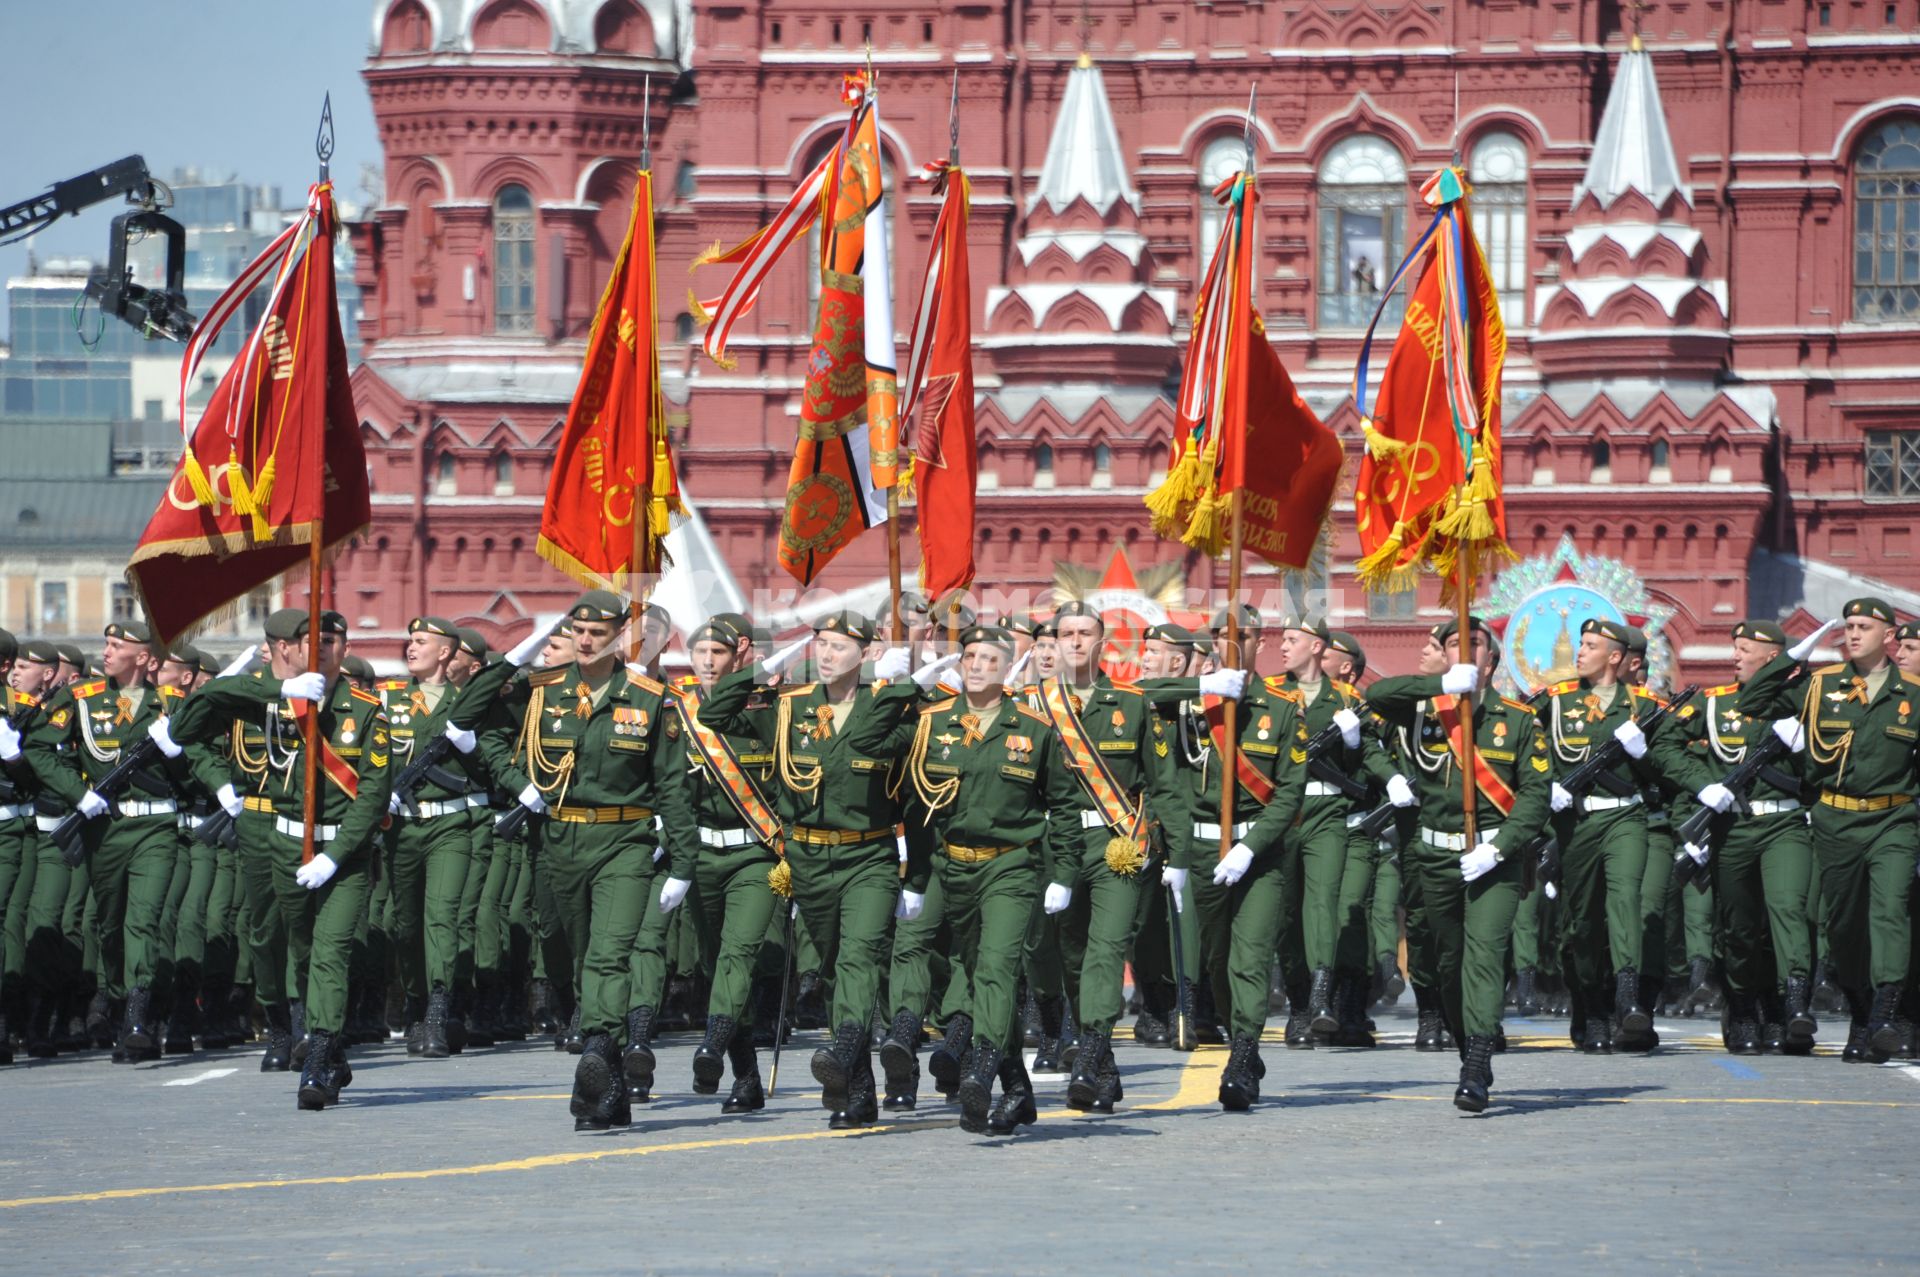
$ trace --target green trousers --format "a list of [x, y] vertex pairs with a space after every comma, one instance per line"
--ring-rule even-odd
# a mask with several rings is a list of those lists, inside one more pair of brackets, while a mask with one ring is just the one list
[[1640, 889], [1641, 943], [1639, 959], [1635, 965], [1643, 977], [1661, 975], [1665, 972], [1669, 922], [1684, 925], [1681, 918], [1670, 919], [1668, 911], [1673, 870], [1673, 858], [1676, 850], [1672, 826], [1662, 818], [1658, 823], [1648, 823], [1647, 847]]
[[920, 914], [914, 920], [897, 922], [894, 931], [888, 982], [888, 1009], [895, 1014], [905, 1012], [924, 1017], [934, 1014], [935, 960], [939, 952], [955, 954], [959, 946], [953, 941], [943, 877], [936, 871], [929, 880]]
[[1568, 974], [1593, 996], [1611, 997], [1615, 970], [1639, 966], [1643, 940], [1643, 916], [1639, 899], [1647, 855], [1647, 829], [1644, 809], [1637, 806], [1590, 813], [1564, 812], [1554, 818], [1561, 848], [1562, 898], [1565, 903], [1565, 947], [1575, 968]]
[[[24, 991], [26, 971], [26, 941], [31, 900], [38, 867], [39, 838], [34, 819], [29, 815], [0, 823], [0, 997], [16, 998]], [[8, 1006], [8, 1002], [0, 1001], [0, 1007]]]
[[1425, 845], [1419, 843], [1417, 830], [1401, 851], [1399, 882], [1407, 948], [1407, 981], [1416, 989], [1436, 991], [1439, 984], [1439, 966], [1435, 938], [1424, 907], [1421, 877], [1411, 869], [1413, 859]]
[[[662, 871], [656, 876], [654, 889], [650, 892], [630, 960], [629, 1008], [652, 1007], [657, 1011], [663, 1005], [669, 968], [668, 950], [670, 937], [675, 933], [675, 916], [661, 911], [658, 899], [658, 885], [666, 879]], [[691, 889], [683, 904], [698, 908]], [[692, 917], [692, 909], [676, 909], [675, 914]], [[656, 867], [664, 866], [665, 857], [656, 857]]]
[[1372, 957], [1376, 960], [1383, 957], [1398, 958], [1401, 933], [1400, 912], [1402, 879], [1399, 860], [1387, 851], [1377, 849], [1367, 915]]
[[526, 841], [522, 839], [497, 840], [496, 847], [507, 855], [510, 871], [509, 881], [504, 891], [503, 911], [508, 931], [506, 964], [511, 978], [515, 980], [532, 975], [531, 964], [541, 951], [532, 941], [538, 929], [533, 902], [533, 871], [528, 859]]
[[712, 974], [707, 1015], [732, 1017], [740, 1025], [752, 1024], [752, 988], [763, 939], [783, 899], [768, 885], [768, 873], [779, 861], [764, 847], [757, 843], [734, 849], [703, 848], [696, 863], [694, 891], [696, 895], [705, 968]]
[[1840, 988], [1856, 991], [1903, 982], [1907, 977], [1912, 941], [1907, 905], [1920, 852], [1920, 833], [1911, 804], [1876, 812], [1847, 812], [1819, 803], [1812, 809], [1811, 833], [1820, 883], [1828, 963]]
[[75, 880], [84, 881], [84, 875], [74, 873], [49, 840], [37, 837], [32, 892], [29, 898], [25, 938], [25, 968], [30, 985], [42, 998], [57, 999], [78, 991], [81, 955], [66, 924], [66, 904]]
[[365, 915], [370, 881], [371, 848], [351, 849], [323, 843], [315, 848], [338, 860], [337, 870], [327, 883], [314, 891], [300, 885], [295, 876], [301, 864], [302, 842], [276, 829], [267, 834], [268, 890], [286, 936], [289, 968], [302, 977], [296, 988], [305, 1004], [305, 1024], [308, 1031], [338, 1032], [343, 1028], [348, 998], [350, 964], [355, 933]]
[[961, 962], [971, 977], [970, 1011], [976, 1040], [985, 1040], [1005, 1052], [1022, 1049], [1016, 993], [1030, 917], [1037, 911], [1043, 888], [1037, 857], [1030, 848], [1019, 848], [983, 862], [958, 862], [936, 851], [934, 868]]
[[273, 815], [247, 810], [235, 821], [238, 838], [237, 867], [243, 891], [242, 932], [245, 936], [256, 1000], [264, 1007], [288, 1002], [289, 941], [285, 919], [278, 905], [274, 876], [274, 839], [284, 837], [275, 831]]
[[173, 979], [168, 987], [178, 989], [180, 998], [189, 1000], [197, 996], [205, 981], [208, 934], [208, 913], [217, 867], [216, 849], [193, 839], [189, 831], [183, 828], [170, 898]]
[[1226, 1016], [1231, 1034], [1259, 1038], [1267, 1018], [1272, 967], [1279, 937], [1285, 888], [1285, 851], [1276, 847], [1257, 857], [1245, 875], [1231, 886], [1213, 884], [1214, 859], [1203, 854], [1190, 876], [1200, 942], [1200, 967], [1211, 979], [1216, 1009]]
[[464, 810], [426, 819], [395, 816], [385, 835], [390, 896], [388, 933], [395, 952], [401, 986], [410, 1003], [421, 1007], [433, 988], [453, 989], [462, 897], [472, 867], [473, 812]]
[[793, 879], [795, 900], [813, 945], [817, 946], [821, 973], [831, 971], [833, 983], [830, 1028], [849, 1023], [867, 1027], [888, 962], [889, 933], [900, 890], [897, 850], [890, 833], [886, 839], [847, 847], [820, 847], [789, 841], [787, 857]]
[[97, 906], [100, 952], [99, 974], [102, 987], [112, 999], [123, 998], [130, 987], [154, 988], [161, 954], [160, 924], [173, 874], [179, 836], [173, 814], [132, 817], [111, 816], [86, 822], [81, 834], [87, 853], [86, 872]]
[[1345, 820], [1351, 804], [1340, 796], [1316, 796], [1306, 799], [1301, 819], [1286, 836], [1299, 863], [1300, 885], [1298, 920], [1302, 961], [1308, 972], [1334, 968], [1343, 919], [1341, 908], [1349, 841]]
[[480, 809], [469, 813], [468, 829], [469, 851], [468, 871], [463, 881], [459, 899], [455, 937], [454, 988], [464, 991], [471, 988], [475, 972], [482, 903], [487, 879], [490, 875], [493, 850], [491, 811]]
[[[1125, 1010], [1126, 957], [1148, 880], [1148, 868], [1130, 875], [1119, 875], [1106, 864], [1106, 848], [1111, 835], [1105, 827], [1080, 831], [1083, 849], [1070, 884], [1074, 895], [1069, 908], [1056, 915], [1066, 992], [1082, 1030], [1109, 1032]], [[1056, 864], [1055, 875], [1060, 878], [1063, 869]], [[1157, 890], [1157, 870], [1153, 882]]]
[[1517, 907], [1512, 928], [1512, 962], [1516, 971], [1528, 970], [1539, 971], [1541, 963], [1541, 911], [1544, 900], [1544, 888], [1537, 883], [1533, 889], [1524, 893]]
[[[1146, 866], [1138, 896], [1131, 961], [1136, 986], [1146, 1007], [1161, 1012], [1175, 1007], [1179, 977], [1191, 984], [1199, 978], [1199, 946], [1196, 911], [1192, 907], [1192, 879], [1184, 889], [1181, 909], [1176, 913], [1171, 904], [1169, 891], [1160, 881], [1165, 862], [1156, 855]], [[1179, 927], [1184, 970], [1175, 971], [1171, 930], [1175, 926]]]
[[1811, 931], [1805, 911], [1807, 882], [1813, 871], [1814, 851], [1804, 810], [1740, 819], [1722, 818], [1718, 847], [1710, 863], [1714, 887], [1713, 897], [1718, 907], [1727, 983], [1735, 993], [1750, 995], [1770, 991], [1788, 977], [1808, 978], [1812, 968]]
[[493, 980], [502, 976], [508, 965], [511, 941], [507, 911], [508, 893], [514, 873], [513, 859], [508, 840], [493, 838], [491, 811], [476, 813], [484, 819], [476, 820], [473, 837], [476, 857], [484, 847], [486, 868], [481, 884], [474, 938], [474, 964], [476, 972], [484, 979]]
[[577, 1006], [580, 993], [580, 963], [570, 942], [562, 920], [560, 903], [554, 893], [552, 874], [545, 863], [546, 825], [544, 821], [530, 826], [527, 844], [532, 883], [533, 916], [536, 924], [537, 954], [536, 973], [542, 972], [551, 984], [565, 991]]
[[576, 970], [581, 1032], [588, 1035], [604, 1033], [624, 1044], [626, 1011], [634, 1004], [630, 999], [635, 942], [649, 908], [657, 913], [657, 876], [653, 858], [655, 846], [650, 824], [588, 825], [549, 821], [543, 822], [539, 867]]
[[1368, 909], [1379, 852], [1375, 842], [1355, 830], [1347, 833], [1347, 843], [1335, 914], [1334, 969], [1350, 978], [1364, 979], [1370, 976], [1375, 955], [1372, 945], [1372, 929]]
[[1470, 884], [1461, 875], [1458, 852], [1416, 841], [1403, 852], [1403, 866], [1419, 881], [1421, 906], [1432, 939], [1436, 980], [1445, 1020], [1464, 1050], [1467, 1037], [1494, 1037], [1500, 1028], [1513, 921], [1522, 896], [1522, 867], [1514, 856]]
[[234, 979], [237, 956], [236, 916], [238, 908], [235, 851], [223, 846], [214, 849], [214, 869], [207, 898], [204, 986], [210, 990], [217, 990]]

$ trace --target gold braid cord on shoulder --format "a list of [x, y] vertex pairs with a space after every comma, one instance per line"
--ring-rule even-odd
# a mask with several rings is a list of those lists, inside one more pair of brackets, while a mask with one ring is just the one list
[[1843, 780], [1854, 734], [1850, 727], [1836, 739], [1823, 739], [1819, 734], [1818, 706], [1822, 697], [1825, 675], [1817, 672], [1812, 677], [1802, 708], [1801, 715], [1809, 757], [1820, 766], [1835, 766], [1834, 785], [1838, 786]]
[[[529, 779], [542, 795], [556, 795], [547, 799], [550, 807], [564, 804], [576, 758], [574, 751], [568, 750], [558, 763], [550, 762], [540, 739], [539, 724], [543, 715], [546, 687], [536, 685], [532, 690], [518, 740], [513, 751], [516, 756], [524, 753], [527, 760]], [[543, 776], [550, 778], [543, 784]]]
[[775, 755], [778, 774], [783, 784], [796, 793], [810, 795], [817, 793], [822, 782], [823, 765], [817, 761], [809, 767], [803, 767], [793, 760], [791, 746], [793, 705], [794, 697], [784, 696], [779, 698], [776, 714]]
[[244, 723], [235, 719], [230, 729], [232, 755], [236, 764], [245, 775], [257, 781], [268, 772], [268, 761], [263, 740], [263, 751], [258, 755], [251, 755], [247, 750], [244, 739]]
[[958, 775], [944, 781], [936, 781], [925, 771], [925, 760], [930, 745], [934, 715], [922, 714], [911, 746], [908, 752], [906, 772], [911, 777], [916, 792], [928, 810], [929, 821], [934, 812], [952, 804], [957, 798], [961, 783]]

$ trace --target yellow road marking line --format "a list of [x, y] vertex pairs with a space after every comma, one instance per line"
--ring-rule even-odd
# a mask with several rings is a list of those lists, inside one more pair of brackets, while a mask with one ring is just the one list
[[[1882, 1101], [1835, 1099], [1800, 1099], [1769, 1097], [1625, 1097], [1613, 1096], [1575, 1100], [1579, 1104], [1750, 1105], [1892, 1108], [1920, 1108], [1920, 1101]], [[1451, 1100], [1452, 1096], [1387, 1093], [1358, 1093], [1344, 1092], [1342, 1098], [1388, 1100], [1418, 1102], [1443, 1102]], [[1507, 1102], [1522, 1105], [1535, 1105], [1553, 1103], [1551, 1098], [1504, 1100], [1497, 1088], [1493, 1092], [1493, 1103]], [[1316, 1099], [1320, 1097], [1307, 1093], [1278, 1093], [1271, 1098], [1279, 1103], [1291, 1099]]]

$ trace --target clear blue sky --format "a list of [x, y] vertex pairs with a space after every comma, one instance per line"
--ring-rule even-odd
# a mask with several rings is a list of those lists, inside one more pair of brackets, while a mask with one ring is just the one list
[[[336, 134], [333, 174], [340, 200], [365, 205], [361, 167], [380, 162], [378, 143], [360, 69], [367, 54], [373, 9], [370, 0], [0, 0], [0, 84], [6, 85], [7, 120], [0, 132], [0, 204], [10, 204], [124, 155], [139, 153], [162, 180], [181, 165], [236, 175], [242, 182], [280, 185], [284, 203], [298, 205], [317, 173], [313, 142], [324, 93], [331, 90]], [[0, 280], [25, 273], [29, 246], [41, 257], [106, 254], [109, 222], [123, 206], [114, 200], [54, 223], [30, 241], [0, 248]]]

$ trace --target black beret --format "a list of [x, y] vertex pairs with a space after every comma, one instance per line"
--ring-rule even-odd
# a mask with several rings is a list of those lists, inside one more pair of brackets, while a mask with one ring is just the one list
[[1089, 618], [1101, 623], [1104, 628], [1104, 618], [1099, 610], [1085, 600], [1069, 600], [1058, 604], [1052, 618], [1057, 633], [1058, 622], [1068, 618]]
[[1330, 642], [1331, 633], [1323, 620], [1318, 620], [1296, 615], [1288, 615], [1281, 623], [1281, 630], [1296, 630], [1310, 634], [1324, 642]]
[[[341, 637], [346, 637], [348, 632], [346, 621], [343, 615], [336, 611], [329, 610], [321, 612], [320, 623], [322, 635], [332, 634]], [[308, 633], [310, 618], [304, 610], [300, 615], [293, 638], [305, 637]]]
[[377, 676], [369, 661], [357, 655], [346, 655], [341, 662], [342, 671], [348, 678], [371, 681]]
[[1145, 632], [1144, 641], [1157, 641], [1194, 650], [1204, 650], [1207, 645], [1207, 641], [1204, 636], [1197, 636], [1185, 627], [1171, 622], [1167, 622], [1150, 626]]
[[1016, 644], [1011, 630], [995, 625], [974, 625], [966, 630], [962, 636], [963, 647], [982, 644], [1000, 648], [1010, 654]]
[[77, 645], [69, 644], [60, 644], [55, 648], [61, 662], [83, 671], [87, 668], [88, 660], [86, 656]]
[[55, 643], [47, 640], [29, 640], [19, 646], [17, 660], [50, 666], [57, 665], [63, 659]]
[[0, 629], [0, 660], [12, 660], [17, 657], [19, 650], [19, 643], [14, 634], [4, 629]]
[[[1437, 631], [1435, 637], [1443, 645], [1457, 634], [1459, 627], [1458, 618], [1443, 623]], [[1477, 615], [1470, 615], [1468, 619], [1469, 628], [1480, 633], [1491, 640], [1495, 637], [1483, 618]]]

